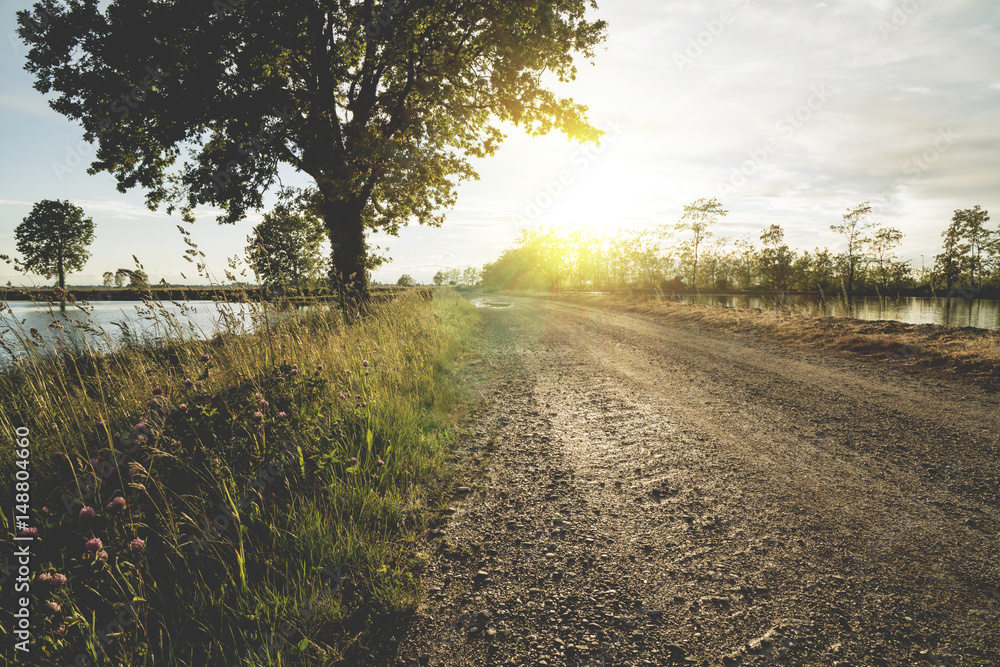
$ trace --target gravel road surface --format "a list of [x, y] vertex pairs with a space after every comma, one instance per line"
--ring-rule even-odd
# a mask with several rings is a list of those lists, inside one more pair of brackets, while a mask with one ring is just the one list
[[494, 296], [483, 310], [484, 353], [461, 371], [484, 399], [461, 451], [469, 471], [427, 543], [426, 599], [415, 616], [386, 631], [378, 662], [391, 665], [853, 665], [1000, 666], [1000, 415], [997, 397], [959, 378], [901, 369], [890, 360], [879, 362], [636, 314], [545, 299]]

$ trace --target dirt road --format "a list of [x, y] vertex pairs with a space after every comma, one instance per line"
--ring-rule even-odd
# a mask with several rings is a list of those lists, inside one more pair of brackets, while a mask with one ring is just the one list
[[809, 348], [799, 348], [650, 317], [542, 299], [497, 297], [511, 307], [484, 309], [485, 355], [464, 371], [480, 388], [485, 401], [463, 456], [481, 464], [455, 496], [454, 509], [428, 543], [427, 600], [413, 620], [385, 633], [390, 665], [1000, 665], [1000, 416], [998, 398], [964, 382]]

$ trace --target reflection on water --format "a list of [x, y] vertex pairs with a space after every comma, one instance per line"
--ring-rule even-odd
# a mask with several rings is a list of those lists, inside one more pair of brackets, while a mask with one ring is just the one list
[[768, 309], [777, 306], [819, 315], [834, 316], [850, 316], [865, 320], [892, 320], [915, 324], [935, 324], [959, 327], [974, 327], [988, 329], [1000, 329], [1000, 301], [991, 299], [976, 299], [933, 297], [904, 297], [880, 299], [876, 297], [853, 297], [850, 309], [842, 298], [821, 299], [818, 295], [704, 295], [676, 295], [665, 299], [688, 303], [731, 307]]

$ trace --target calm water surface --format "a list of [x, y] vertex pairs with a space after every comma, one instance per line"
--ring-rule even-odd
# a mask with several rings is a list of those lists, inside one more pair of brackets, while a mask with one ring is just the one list
[[208, 338], [221, 331], [251, 329], [261, 317], [252, 317], [253, 306], [246, 304], [218, 304], [212, 301], [190, 301], [178, 306], [169, 303], [152, 310], [139, 301], [93, 302], [84, 310], [71, 303], [62, 308], [57, 305], [39, 305], [26, 301], [12, 301], [4, 304], [4, 310], [0, 314], [0, 340], [7, 349], [0, 349], [0, 364], [23, 353], [23, 344], [17, 340], [30, 335], [31, 329], [35, 329], [48, 349], [63, 345], [73, 347], [85, 345], [106, 351], [126, 339], [154, 342], [161, 341], [168, 337], [185, 337]]

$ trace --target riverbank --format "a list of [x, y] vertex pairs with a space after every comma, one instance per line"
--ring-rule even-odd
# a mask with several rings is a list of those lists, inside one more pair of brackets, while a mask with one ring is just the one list
[[895, 366], [923, 368], [962, 374], [991, 389], [1000, 389], [1000, 332], [982, 329], [924, 324], [906, 324], [894, 321], [874, 321], [812, 315], [788, 309], [746, 309], [682, 304], [673, 302], [605, 295], [556, 295], [551, 298], [654, 315], [674, 321], [696, 323], [734, 332], [766, 337], [788, 343], [840, 350], [884, 361]]
[[[360, 655], [383, 619], [413, 610], [420, 597], [417, 578], [424, 561], [415, 539], [436, 514], [451, 483], [450, 450], [455, 439], [454, 418], [464, 405], [450, 376], [450, 366], [470, 348], [477, 310], [452, 290], [436, 290], [432, 296], [414, 291], [373, 306], [371, 314], [347, 326], [335, 310], [299, 314], [270, 329], [202, 341], [169, 341], [158, 347], [129, 346], [111, 355], [33, 353], [12, 372], [0, 375], [0, 428], [10, 441], [25, 430], [31, 483], [30, 529], [5, 525], [8, 541], [18, 533], [31, 537], [31, 652], [24, 664], [78, 664], [80, 655], [97, 664], [229, 665], [250, 662], [289, 665], [331, 665]], [[14, 446], [4, 448], [4, 497], [13, 497]], [[14, 627], [11, 612], [3, 609], [3, 628]]]

